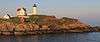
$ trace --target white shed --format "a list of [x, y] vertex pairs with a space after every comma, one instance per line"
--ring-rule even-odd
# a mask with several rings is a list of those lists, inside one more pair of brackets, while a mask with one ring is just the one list
[[5, 19], [10, 19], [10, 15], [8, 14], [7, 14], [2, 17]]

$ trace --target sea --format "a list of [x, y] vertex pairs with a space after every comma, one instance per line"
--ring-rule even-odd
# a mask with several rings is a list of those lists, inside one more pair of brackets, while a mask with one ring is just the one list
[[20, 36], [2, 36], [4, 35], [0, 36], [0, 42], [100, 42], [100, 32], [86, 32], [84, 33], [66, 33], [52, 34], [46, 34], [38, 35], [34, 35]]

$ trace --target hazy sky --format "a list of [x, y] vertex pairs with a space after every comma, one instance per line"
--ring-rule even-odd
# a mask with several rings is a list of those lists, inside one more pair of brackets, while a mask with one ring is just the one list
[[[100, 25], [100, 19], [99, 21], [100, 17], [100, 0], [0, 0], [0, 9], [4, 8], [8, 8], [9, 12], [14, 14], [10, 14], [12, 15], [15, 15], [16, 8], [20, 7], [18, 6], [22, 6], [26, 8], [27, 8], [28, 11], [30, 11], [34, 3], [37, 3], [38, 4], [38, 8], [39, 14], [50, 15], [54, 15], [63, 17], [61, 16], [72, 17], [78, 18], [79, 16], [80, 20], [81, 20], [86, 23], [98, 25]], [[1, 14], [0, 15], [2, 15], [2, 13], [0, 10]]]

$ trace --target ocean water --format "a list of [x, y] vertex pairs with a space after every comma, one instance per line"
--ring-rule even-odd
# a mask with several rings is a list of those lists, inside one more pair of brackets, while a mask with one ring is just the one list
[[0, 36], [0, 42], [100, 42], [100, 33], [98, 32], [93, 32], [89, 33], [68, 33], [54, 34], [47, 34], [39, 35], [35, 35], [21, 36]]

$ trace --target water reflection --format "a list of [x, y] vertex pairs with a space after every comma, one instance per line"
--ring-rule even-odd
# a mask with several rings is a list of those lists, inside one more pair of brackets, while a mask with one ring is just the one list
[[93, 33], [72, 33], [58, 34], [50, 34], [40, 35], [26, 36], [0, 36], [0, 42], [100, 42], [99, 38], [100, 40], [100, 33], [95, 32]]

